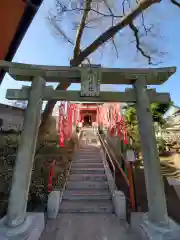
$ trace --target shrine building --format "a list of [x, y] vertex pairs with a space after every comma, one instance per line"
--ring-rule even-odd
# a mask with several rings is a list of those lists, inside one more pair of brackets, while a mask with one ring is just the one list
[[97, 112], [98, 104], [94, 103], [79, 103], [79, 107], [78, 105], [79, 111], [79, 120], [82, 121], [83, 121], [84, 125], [92, 125], [93, 122], [97, 122]]

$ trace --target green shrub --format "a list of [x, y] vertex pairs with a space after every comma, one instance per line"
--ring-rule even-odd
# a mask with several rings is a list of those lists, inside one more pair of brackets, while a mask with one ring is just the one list
[[158, 138], [157, 141], [157, 145], [159, 153], [160, 154], [161, 154], [165, 152], [165, 140], [162, 138]]

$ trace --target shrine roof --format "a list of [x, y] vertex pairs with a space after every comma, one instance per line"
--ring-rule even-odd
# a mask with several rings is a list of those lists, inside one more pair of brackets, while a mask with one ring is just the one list
[[23, 112], [26, 110], [19, 107], [6, 104], [0, 103], [0, 110], [2, 111], [4, 109], [15, 110], [16, 111]]
[[[36, 65], [16, 63], [8, 62], [4, 61], [0, 61], [0, 67], [8, 72], [15, 79], [21, 81], [32, 81], [32, 76], [36, 77], [41, 76], [45, 78], [47, 82], [64, 82], [68, 81], [72, 83], [80, 83], [81, 79], [81, 72], [84, 69], [80, 67], [60, 66], [62, 67], [56, 66], [50, 66]], [[176, 67], [152, 68], [100, 68], [101, 74], [101, 84], [133, 84], [134, 81], [145, 76], [147, 85], [159, 85], [167, 81], [170, 76], [176, 72]]]
[[[24, 12], [21, 18], [17, 28], [13, 37], [9, 43], [8, 51], [4, 59], [6, 61], [11, 61], [13, 58], [24, 36], [32, 21], [40, 6], [43, 0], [31, 0], [31, 1], [33, 5], [32, 5], [27, 2], [25, 7]], [[0, 69], [0, 84], [5, 74], [5, 71]], [[13, 10], [16, 11], [16, 9]], [[0, 30], [2, 30], [1, 28]]]

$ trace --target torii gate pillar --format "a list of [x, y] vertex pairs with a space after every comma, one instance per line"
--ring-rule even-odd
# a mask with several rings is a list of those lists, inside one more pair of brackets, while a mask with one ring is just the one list
[[46, 83], [45, 79], [41, 77], [34, 77], [32, 80], [32, 84], [29, 93], [28, 102], [28, 106], [25, 112], [24, 124], [16, 159], [16, 163], [14, 168], [11, 189], [8, 206], [7, 216], [6, 216], [0, 220], [0, 233], [1, 237], [5, 236], [4, 240], [5, 239], [17, 239], [21, 240], [28, 239], [32, 239], [36, 240], [40, 238], [45, 224], [44, 217], [44, 213], [27, 213], [26, 211], [30, 184], [34, 158], [38, 133], [41, 117], [43, 91]]
[[30, 89], [28, 105], [25, 115], [23, 129], [21, 136], [21, 140], [20, 142], [16, 160], [15, 168], [13, 174], [12, 182], [13, 182], [10, 194], [7, 216], [7, 223], [10, 227], [14, 227], [21, 224], [25, 221], [26, 214], [27, 202], [32, 171], [37, 139], [38, 133], [41, 118], [42, 100], [43, 92], [45, 85], [46, 81], [41, 77], [36, 77], [32, 82], [31, 89]]
[[179, 226], [168, 217], [167, 209], [166, 200], [163, 181], [160, 171], [160, 163], [155, 134], [152, 115], [150, 108], [150, 102], [147, 90], [145, 77], [142, 76], [133, 84], [136, 97], [136, 109], [139, 126], [140, 136], [143, 155], [144, 163], [144, 169], [146, 188], [147, 192], [148, 206], [148, 213], [143, 215], [138, 213], [132, 214], [132, 226], [135, 226], [144, 238], [145, 239], [150, 239], [163, 240], [167, 239], [175, 240], [179, 238], [180, 234], [180, 230]]

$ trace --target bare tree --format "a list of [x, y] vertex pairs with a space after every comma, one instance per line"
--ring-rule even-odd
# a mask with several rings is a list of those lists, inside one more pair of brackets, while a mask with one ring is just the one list
[[[55, 0], [55, 10], [50, 12], [48, 18], [51, 25], [61, 37], [67, 43], [73, 48], [73, 55], [70, 61], [70, 66], [78, 66], [86, 60], [89, 61], [90, 55], [100, 49], [103, 49], [103, 53], [111, 46], [114, 50], [117, 57], [119, 57], [119, 53], [122, 49], [121, 41], [124, 36], [126, 39], [126, 45], [132, 44], [136, 50], [136, 53], [146, 59], [149, 64], [157, 64], [161, 61], [165, 53], [156, 43], [153, 39], [157, 39], [159, 36], [159, 31], [157, 34], [156, 23], [152, 21], [152, 17], [150, 18], [150, 12], [155, 11], [155, 4], [157, 8], [162, 1], [163, 0]], [[42, 115], [42, 123], [40, 129], [40, 135], [45, 131], [49, 118], [56, 103], [54, 100], [49, 100]], [[61, 90], [65, 90], [70, 86], [70, 82], [62, 83], [58, 84], [57, 89]], [[175, 0], [170, 0], [170, 3], [177, 7], [180, 7], [180, 3]], [[157, 15], [154, 14], [154, 19], [157, 19]]]

